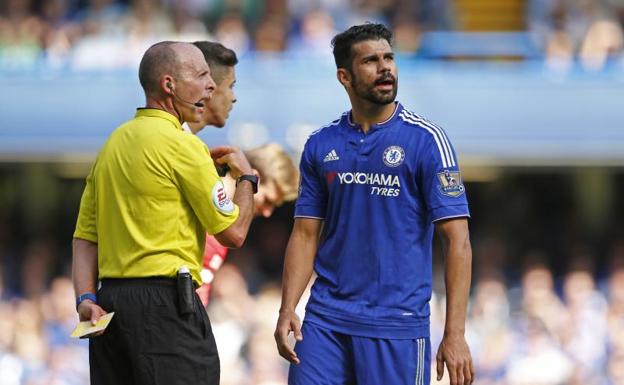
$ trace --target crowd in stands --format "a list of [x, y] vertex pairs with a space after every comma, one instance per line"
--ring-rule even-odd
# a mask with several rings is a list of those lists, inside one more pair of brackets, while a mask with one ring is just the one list
[[[566, 258], [568, 266], [555, 269], [548, 265], [553, 261], [540, 249], [522, 256], [522, 266], [508, 264], [506, 246], [499, 239], [474, 239], [474, 274], [466, 333], [477, 371], [476, 385], [624, 385], [624, 242], [614, 241], [604, 259], [606, 266], [595, 266], [595, 259], [589, 251], [582, 250]], [[77, 321], [72, 284], [67, 272], [69, 260], [48, 239], [33, 240], [20, 256], [21, 268], [10, 267], [10, 261], [15, 260], [7, 243], [0, 242], [0, 267], [3, 271], [0, 287], [0, 385], [88, 385], [88, 341], [68, 338]], [[289, 223], [282, 218], [256, 227], [256, 233], [244, 248], [236, 250], [216, 275], [208, 311], [220, 353], [223, 385], [286, 385], [287, 364], [276, 352], [273, 334], [280, 301], [279, 277], [283, 247], [288, 237]], [[431, 303], [432, 345], [436, 350], [443, 330], [444, 306], [443, 272], [438, 255], [434, 271], [434, 293]], [[297, 311], [303, 316], [304, 308], [302, 303]], [[64, 267], [54, 270], [61, 260]], [[449, 384], [447, 376], [440, 384]], [[553, 272], [566, 271], [559, 275]]]
[[549, 67], [556, 69], [566, 69], [571, 66], [575, 58], [579, 59], [583, 67], [589, 70], [596, 70], [601, 69], [610, 64], [614, 58], [620, 58], [624, 49], [624, 1], [620, 0], [535, 0], [529, 9], [528, 28], [532, 32], [543, 51]]
[[[418, 56], [423, 37], [427, 31], [458, 30], [452, 0], [167, 0], [7, 0], [0, 3], [0, 69], [28, 69], [40, 67], [42, 63], [48, 68], [97, 69], [134, 68], [145, 49], [157, 40], [216, 40], [235, 50], [241, 58], [253, 53], [283, 53], [330, 58], [330, 37], [351, 25], [368, 21], [382, 22], [392, 27], [395, 33], [395, 47], [398, 52]], [[532, 36], [531, 40], [553, 68], [568, 68], [577, 58], [589, 69], [603, 68], [611, 58], [620, 56], [623, 50], [624, 1], [618, 0], [529, 0], [521, 11], [525, 13], [526, 31]]]
[[250, 51], [265, 52], [280, 52], [287, 51], [329, 55], [329, 41], [338, 30], [368, 20], [385, 22], [400, 27], [397, 33], [399, 48], [419, 34], [421, 20], [438, 20], [432, 15], [443, 11], [441, 6], [444, 2], [427, 0], [419, 2], [400, 0], [371, 1], [329, 0], [306, 1], [300, 0], [269, 0], [263, 1], [217, 0], [6, 0], [0, 10], [0, 59], [6, 67], [28, 66], [42, 60], [52, 66], [70, 65], [74, 68], [123, 68], [136, 65], [143, 52], [151, 43], [161, 40], [196, 40], [214, 39], [235, 50], [240, 57]]

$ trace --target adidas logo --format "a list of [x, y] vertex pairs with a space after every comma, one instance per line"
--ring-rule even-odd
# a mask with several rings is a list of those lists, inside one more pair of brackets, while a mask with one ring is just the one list
[[335, 149], [332, 149], [325, 157], [323, 161], [326, 162], [339, 160], [339, 157], [336, 152]]

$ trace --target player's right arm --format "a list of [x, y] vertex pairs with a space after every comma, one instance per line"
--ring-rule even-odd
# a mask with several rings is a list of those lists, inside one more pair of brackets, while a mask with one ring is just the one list
[[294, 364], [299, 364], [300, 361], [295, 352], [288, 342], [288, 334], [293, 331], [296, 341], [304, 339], [301, 333], [301, 322], [295, 311], [297, 305], [312, 275], [315, 256], [317, 251], [322, 220], [314, 218], [296, 218], [293, 229], [286, 250], [282, 282], [282, 301], [274, 335], [279, 353], [284, 358]]
[[275, 337], [279, 354], [291, 363], [299, 364], [299, 359], [293, 349], [288, 343], [288, 336], [291, 330], [298, 341], [303, 338], [301, 331], [301, 321], [295, 312], [295, 308], [312, 275], [315, 256], [319, 245], [319, 237], [326, 212], [327, 196], [327, 191], [325, 183], [319, 172], [313, 136], [310, 136], [304, 148], [300, 163], [300, 187], [295, 209], [295, 220], [293, 229], [286, 249], [282, 285], [282, 301], [275, 333]]

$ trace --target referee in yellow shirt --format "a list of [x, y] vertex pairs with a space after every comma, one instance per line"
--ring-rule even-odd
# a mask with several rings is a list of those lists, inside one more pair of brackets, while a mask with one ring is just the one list
[[[91, 384], [219, 384], [219, 359], [209, 321], [193, 287], [201, 284], [200, 274], [205, 233], [213, 234], [220, 243], [229, 247], [240, 247], [246, 237], [253, 214], [253, 193], [257, 188], [257, 181], [247, 160], [240, 150], [230, 147], [215, 148], [210, 151], [200, 139], [183, 131], [182, 122], [199, 122], [215, 86], [208, 66], [200, 50], [191, 44], [174, 42], [161, 42], [149, 48], [143, 56], [139, 70], [139, 78], [146, 95], [146, 107], [138, 110], [134, 118], [116, 129], [100, 151], [88, 177], [82, 198], [73, 243], [73, 276], [79, 319], [95, 321], [108, 312], [116, 312], [105, 333], [92, 336], [90, 343]], [[228, 166], [238, 182], [232, 201], [227, 195], [213, 163]]]

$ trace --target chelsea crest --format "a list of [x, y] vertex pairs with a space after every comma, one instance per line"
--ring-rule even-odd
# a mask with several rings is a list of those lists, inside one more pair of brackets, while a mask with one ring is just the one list
[[386, 148], [383, 153], [383, 161], [387, 166], [392, 167], [396, 167], [402, 164], [405, 158], [405, 153], [402, 147], [395, 145]]

